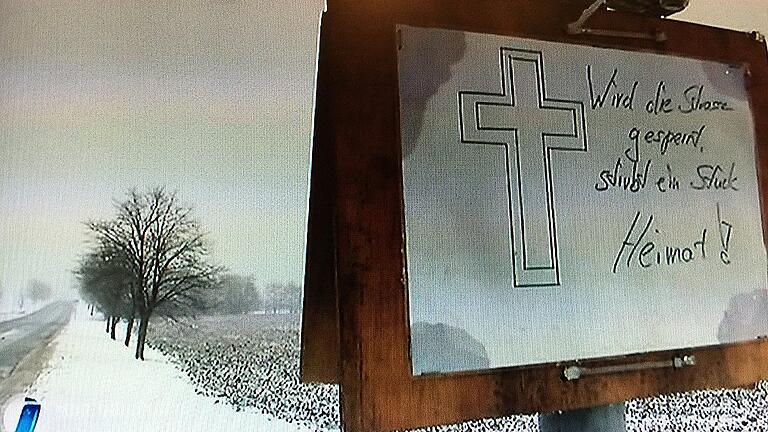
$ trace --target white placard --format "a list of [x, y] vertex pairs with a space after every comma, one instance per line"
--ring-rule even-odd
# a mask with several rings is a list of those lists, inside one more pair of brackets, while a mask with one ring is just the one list
[[744, 341], [768, 334], [765, 248], [763, 243], [755, 158], [755, 135], [742, 66], [668, 56], [471, 33], [401, 26], [399, 61], [407, 272], [414, 374], [452, 372], [572, 360]]

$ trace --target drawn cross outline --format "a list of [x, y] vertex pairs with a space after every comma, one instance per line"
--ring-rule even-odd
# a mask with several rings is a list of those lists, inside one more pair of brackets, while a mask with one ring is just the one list
[[[583, 101], [550, 98], [546, 95], [544, 66], [541, 52], [501, 47], [499, 64], [501, 93], [493, 93], [462, 91], [458, 92], [460, 143], [501, 146], [505, 149], [510, 226], [509, 247], [515, 287], [534, 287], [557, 286], [561, 285], [551, 163], [551, 150], [587, 152], [588, 144]], [[519, 113], [526, 109], [539, 120], [552, 126], [550, 119], [557, 115], [560, 121], [556, 130], [531, 131], [519, 124], [525, 120]], [[564, 128], [561, 120], [569, 116], [568, 126]], [[537, 95], [525, 99], [529, 94], [533, 89]], [[535, 69], [534, 79], [528, 69]]]

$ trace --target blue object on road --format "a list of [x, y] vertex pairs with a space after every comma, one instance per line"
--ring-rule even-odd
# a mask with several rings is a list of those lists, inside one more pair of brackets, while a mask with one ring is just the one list
[[35, 400], [31, 398], [25, 398], [25, 404], [22, 409], [19, 421], [15, 432], [33, 432], [36, 426], [40, 411], [40, 404]]

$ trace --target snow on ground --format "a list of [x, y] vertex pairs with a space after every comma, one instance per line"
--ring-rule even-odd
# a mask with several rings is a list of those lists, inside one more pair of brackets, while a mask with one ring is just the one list
[[25, 313], [6, 312], [2, 312], [1, 314], [0, 312], [0, 322], [9, 321], [14, 319], [19, 318], [25, 315]]
[[[196, 393], [195, 387], [174, 365], [168, 357], [148, 347], [145, 352], [146, 361], [142, 362], [133, 359], [133, 347], [127, 348], [119, 341], [113, 341], [105, 333], [103, 321], [91, 319], [82, 307], [55, 341], [50, 362], [27, 395], [38, 400], [43, 405], [36, 432], [99, 431], [143, 432], [156, 431], [177, 432], [206, 432], [224, 430], [295, 432], [308, 430], [254, 410], [237, 411], [232, 407]], [[15, 426], [9, 426], [8, 422], [18, 418], [15, 410], [3, 416], [6, 429], [14, 430]]]
[[33, 313], [52, 303], [52, 301], [48, 301], [46, 302], [42, 302], [31, 306], [22, 311], [16, 310], [8, 310], [7, 311], [5, 307], [1, 313], [0, 311], [0, 322], [10, 321]]
[[[224, 430], [302, 432], [321, 429], [338, 431], [338, 391], [332, 386], [307, 386], [298, 382], [298, 321], [297, 317], [267, 316], [261, 317], [239, 316], [207, 317], [183, 323], [153, 323], [150, 332], [152, 343], [168, 354], [147, 347], [145, 363], [133, 360], [133, 349], [109, 339], [104, 330], [105, 321], [91, 318], [82, 307], [54, 343], [50, 363], [38, 378], [28, 395], [42, 402], [42, 411], [37, 431], [50, 432], [150, 431], [187, 432]], [[704, 431], [733, 432], [768, 432], [768, 383], [761, 383], [750, 389], [693, 392], [632, 401], [627, 404], [627, 431], [632, 432]], [[482, 420], [458, 425], [421, 430], [428, 432], [534, 432], [538, 430], [536, 416], [514, 416], [506, 419]], [[5, 413], [6, 430], [13, 430], [24, 398], [21, 394]], [[299, 420], [311, 426], [295, 425]]]
[[148, 344], [178, 361], [180, 371], [189, 377], [201, 394], [218, 399], [238, 409], [257, 409], [289, 422], [304, 425], [314, 431], [339, 430], [339, 388], [335, 385], [306, 384], [300, 381], [300, 316], [296, 314], [243, 314], [204, 316], [177, 321], [159, 320], [153, 322], [148, 337]]

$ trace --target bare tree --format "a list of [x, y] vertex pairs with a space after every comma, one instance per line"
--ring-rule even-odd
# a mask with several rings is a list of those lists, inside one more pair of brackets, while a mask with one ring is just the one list
[[38, 303], [49, 299], [52, 294], [52, 290], [50, 285], [40, 280], [36, 279], [31, 279], [27, 286], [26, 294], [29, 299], [34, 303]]
[[[78, 269], [75, 273], [79, 280], [81, 296], [104, 315], [107, 320], [106, 331], [110, 333], [111, 339], [116, 339], [116, 326], [121, 318], [129, 316], [127, 311], [132, 310], [133, 299], [132, 294], [133, 274], [117, 252], [109, 250], [100, 246], [97, 250], [93, 251], [82, 260]], [[126, 345], [128, 344], [129, 328], [126, 338]]]
[[264, 289], [267, 300], [267, 307], [272, 310], [272, 314], [282, 311], [286, 311], [293, 313], [299, 310], [301, 306], [301, 287], [292, 281], [287, 283], [271, 283], [266, 285]]
[[172, 317], [177, 314], [184, 314], [196, 305], [199, 292], [214, 285], [221, 269], [208, 262], [208, 250], [204, 235], [199, 224], [192, 216], [192, 209], [179, 203], [176, 193], [168, 192], [163, 188], [156, 188], [145, 193], [130, 190], [126, 200], [116, 203], [117, 216], [112, 220], [88, 222], [88, 226], [93, 234], [96, 246], [115, 251], [126, 264], [133, 277], [131, 296], [134, 300], [132, 306], [133, 314], [140, 320], [135, 357], [144, 360], [144, 348], [150, 320], [155, 312]]
[[205, 303], [201, 309], [208, 313], [219, 314], [244, 314], [263, 308], [261, 294], [254, 282], [254, 278], [235, 274], [226, 274], [221, 277], [216, 289], [210, 290], [205, 299]]

